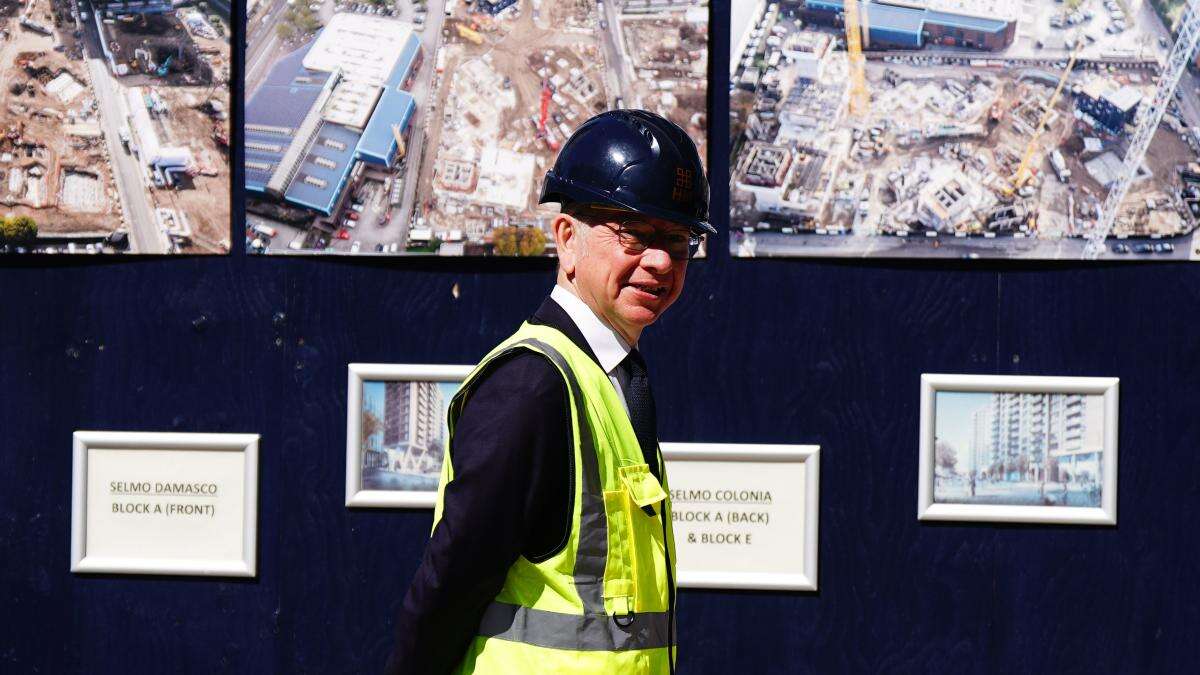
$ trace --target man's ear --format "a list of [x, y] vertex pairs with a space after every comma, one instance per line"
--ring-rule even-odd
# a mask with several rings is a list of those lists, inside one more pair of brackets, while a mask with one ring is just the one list
[[569, 276], [574, 274], [576, 264], [580, 253], [581, 241], [577, 222], [565, 214], [560, 213], [555, 216], [551, 224], [556, 245], [559, 266], [562, 271]]

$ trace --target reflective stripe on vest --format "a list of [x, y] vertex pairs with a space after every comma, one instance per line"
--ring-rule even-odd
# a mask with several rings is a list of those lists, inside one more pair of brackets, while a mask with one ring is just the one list
[[515, 343], [514, 347], [519, 348], [523, 345], [533, 346], [549, 358], [564, 374], [571, 393], [579, 426], [581, 469], [582, 481], [580, 519], [574, 576], [576, 590], [582, 600], [584, 615], [595, 614], [604, 615], [604, 573], [608, 555], [607, 524], [598, 460], [591, 428], [584, 406], [583, 394], [576, 377], [565, 357], [550, 345], [540, 340], [531, 338]]
[[631, 615], [629, 625], [621, 626], [615, 617], [604, 614], [575, 615], [541, 610], [506, 603], [494, 602], [486, 610], [480, 624], [479, 632], [480, 636], [519, 642], [549, 648], [582, 651], [617, 651], [665, 648], [668, 644], [668, 612], [645, 612]]

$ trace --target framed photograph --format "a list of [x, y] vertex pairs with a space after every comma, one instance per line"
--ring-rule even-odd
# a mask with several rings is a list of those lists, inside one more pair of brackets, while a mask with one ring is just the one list
[[74, 433], [71, 568], [73, 572], [251, 577], [256, 575], [258, 440], [257, 434], [164, 433], [80, 431]]
[[1118, 378], [923, 374], [921, 384], [920, 467], [918, 497], [918, 519], [934, 520], [1115, 525], [1117, 521], [1117, 476]]
[[247, 252], [271, 255], [462, 256], [545, 257], [557, 254], [550, 223], [557, 209], [537, 204], [543, 176], [570, 135], [590, 117], [608, 109], [633, 108], [652, 110], [677, 123], [697, 145], [702, 159], [708, 150], [709, 0], [672, 0], [668, 2], [534, 2], [510, 0], [448, 1], [415, 11], [388, 3], [339, 5], [332, 13], [314, 12], [306, 2], [282, 8], [262, 3], [247, 9], [243, 141]]
[[448, 443], [447, 413], [450, 401], [474, 366], [352, 363], [349, 367], [346, 461], [346, 507], [407, 507], [432, 508], [435, 503], [444, 454]]
[[810, 445], [773, 445], [662, 443], [671, 497], [679, 587], [812, 591], [817, 589], [819, 502], [819, 447]]
[[[729, 1], [730, 98], [729, 251], [735, 257], [830, 257], [939, 259], [1097, 259], [1107, 261], [1200, 260], [1200, 210], [1195, 206], [1200, 174], [1181, 168], [1198, 155], [1194, 117], [1183, 123], [1176, 115], [1141, 115], [1156, 101], [1158, 82], [1135, 71], [1186, 58], [1187, 42], [1158, 39], [1158, 19], [1130, 18], [1079, 34], [1051, 1], [864, 2], [856, 20], [841, 0], [782, 2]], [[1088, 53], [1121, 56], [1120, 72], [1078, 67], [1071, 55], [1086, 38]], [[1127, 157], [1125, 139], [1136, 135], [1150, 136], [1140, 155]], [[841, 46], [856, 31], [861, 39], [862, 58]], [[1175, 96], [1194, 101], [1192, 87], [1176, 84]], [[1106, 203], [1125, 181], [1131, 182], [1117, 205]], [[1026, 60], [1043, 61], [1034, 79], [1022, 65]]]
[[0, 15], [0, 63], [4, 63], [0, 91], [0, 125], [5, 137], [0, 153], [0, 254], [157, 255], [225, 255], [231, 250], [231, 110], [238, 106], [231, 100], [234, 62], [231, 40], [241, 15], [225, 1], [213, 7], [162, 0], [128, 2], [68, 3], [70, 7], [48, 0], [4, 3]]

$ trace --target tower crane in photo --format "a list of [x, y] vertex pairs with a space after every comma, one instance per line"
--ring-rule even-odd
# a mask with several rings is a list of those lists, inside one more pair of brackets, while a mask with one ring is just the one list
[[853, 117], [862, 119], [868, 113], [870, 98], [866, 85], [865, 70], [865, 58], [863, 54], [863, 37], [866, 26], [862, 19], [866, 16], [867, 3], [863, 3], [862, 8], [864, 12], [860, 15], [859, 0], [843, 0], [844, 13], [843, 18], [845, 30], [850, 80], [849, 103], [849, 113]]
[[1034, 132], [1031, 136], [1027, 144], [1020, 163], [1010, 182], [1010, 186], [1004, 191], [1009, 195], [1019, 190], [1032, 175], [1031, 166], [1033, 158], [1037, 151], [1040, 139], [1053, 113], [1056, 105], [1075, 65], [1078, 55], [1084, 41], [1080, 36], [1066, 66], [1051, 97], [1047, 100], [1044, 111]]
[[549, 112], [549, 105], [552, 99], [552, 93], [549, 87], [548, 81], [544, 79], [542, 83], [538, 124], [538, 135], [544, 137], [546, 134], [546, 124]]
[[1109, 191], [1100, 212], [1098, 221], [1089, 236], [1089, 240], [1083, 255], [1085, 259], [1095, 259], [1105, 250], [1105, 241], [1113, 229], [1120, 206], [1135, 178], [1150, 143], [1158, 127], [1181, 77], [1191, 57], [1195, 52], [1200, 34], [1200, 0], [1190, 0], [1177, 37], [1160, 76], [1150, 105], [1139, 107], [1135, 123], [1135, 131], [1125, 154], [1120, 176]]

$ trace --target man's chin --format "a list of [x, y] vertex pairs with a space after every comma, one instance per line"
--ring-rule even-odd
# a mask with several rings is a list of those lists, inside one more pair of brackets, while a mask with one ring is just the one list
[[639, 328], [645, 328], [652, 324], [658, 319], [661, 314], [661, 309], [648, 307], [648, 306], [637, 304], [631, 304], [622, 308], [621, 312], [622, 318], [627, 324], [635, 326]]

